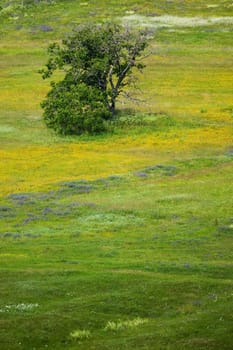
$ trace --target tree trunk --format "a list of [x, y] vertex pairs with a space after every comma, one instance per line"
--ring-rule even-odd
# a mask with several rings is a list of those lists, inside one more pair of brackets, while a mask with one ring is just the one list
[[110, 108], [110, 112], [114, 115], [116, 111], [115, 108], [115, 104], [116, 106], [115, 102], [115, 98], [112, 98], [111, 101]]

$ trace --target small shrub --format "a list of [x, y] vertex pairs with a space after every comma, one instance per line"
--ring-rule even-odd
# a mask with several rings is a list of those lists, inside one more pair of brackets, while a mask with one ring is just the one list
[[64, 135], [71, 134], [75, 134], [79, 135], [83, 133], [93, 134], [105, 131], [105, 125], [104, 121], [110, 118], [110, 113], [104, 103], [104, 98], [98, 89], [84, 84], [80, 84], [77, 86], [69, 86], [64, 81], [53, 85], [53, 89], [49, 93], [46, 100], [42, 104], [42, 108], [44, 108], [44, 119], [48, 127], [53, 129], [57, 132]]
[[138, 326], [148, 322], [148, 320], [147, 319], [143, 319], [139, 317], [132, 320], [124, 320], [126, 321], [119, 320], [116, 322], [112, 321], [108, 321], [104, 329], [106, 331], [110, 330], [111, 331], [119, 331], [127, 329], [134, 328], [138, 327]]
[[76, 330], [70, 333], [71, 338], [79, 340], [86, 339], [90, 337], [91, 335], [90, 331], [88, 330], [78, 330], [80, 329]]

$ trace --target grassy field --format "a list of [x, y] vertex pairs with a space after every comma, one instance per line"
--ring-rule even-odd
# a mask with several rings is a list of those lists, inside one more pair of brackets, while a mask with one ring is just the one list
[[[129, 350], [133, 349], [158, 350], [230, 350], [232, 346], [232, 245], [233, 223], [232, 201], [233, 195], [233, 130], [232, 126], [233, 110], [232, 92], [233, 88], [232, 1], [223, 0], [199, 1], [102, 1], [42, 1], [31, 7], [28, 1], [0, 1], [0, 68], [0, 275], [0, 348], [4, 350], [63, 349]], [[119, 101], [119, 120], [109, 133], [94, 137], [62, 137], [49, 132], [43, 123], [40, 105], [49, 88], [49, 83], [42, 80], [38, 71], [47, 61], [46, 48], [49, 43], [60, 39], [79, 22], [113, 20], [139, 26], [149, 25], [153, 34], [144, 72], [139, 75], [138, 88], [134, 93], [144, 102]]]

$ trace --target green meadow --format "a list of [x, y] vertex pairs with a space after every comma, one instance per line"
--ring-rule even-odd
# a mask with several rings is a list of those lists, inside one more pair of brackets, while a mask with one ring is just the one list
[[[233, 8], [231, 0], [219, 0], [101, 1], [26, 1], [0, 1], [0, 273], [0, 348], [4, 350], [81, 349], [110, 350], [230, 350], [232, 346], [233, 320], [232, 315], [232, 298], [233, 170], [233, 45]], [[119, 99], [118, 104], [118, 119], [107, 132], [97, 136], [59, 136], [48, 130], [44, 124], [40, 105], [50, 87], [48, 81], [43, 81], [38, 71], [47, 61], [46, 49], [51, 42], [60, 41], [79, 23], [113, 21], [141, 28], [147, 26], [151, 31], [151, 37], [144, 61], [147, 67], [138, 77], [137, 86], [132, 89], [134, 100]]]

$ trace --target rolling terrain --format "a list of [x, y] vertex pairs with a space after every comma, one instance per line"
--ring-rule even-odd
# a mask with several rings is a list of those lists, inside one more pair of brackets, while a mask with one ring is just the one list
[[[233, 222], [232, 202], [233, 194], [233, 149], [232, 50], [233, 10], [232, 1], [223, 0], [199, 1], [83, 1], [0, 1], [0, 146], [0, 342], [2, 350], [55, 349], [103, 349], [197, 350], [201, 349], [228, 350], [232, 347], [232, 244]], [[49, 43], [62, 40], [78, 24], [90, 21], [96, 22], [115, 21], [140, 28], [146, 26], [151, 29], [151, 40], [145, 60], [146, 68], [138, 77], [137, 88], [133, 91], [139, 102], [122, 99], [118, 101], [119, 118], [108, 132], [97, 136], [63, 137], [50, 132], [44, 125], [40, 105], [49, 89], [49, 82], [41, 79], [38, 71], [47, 61], [46, 49]]]

